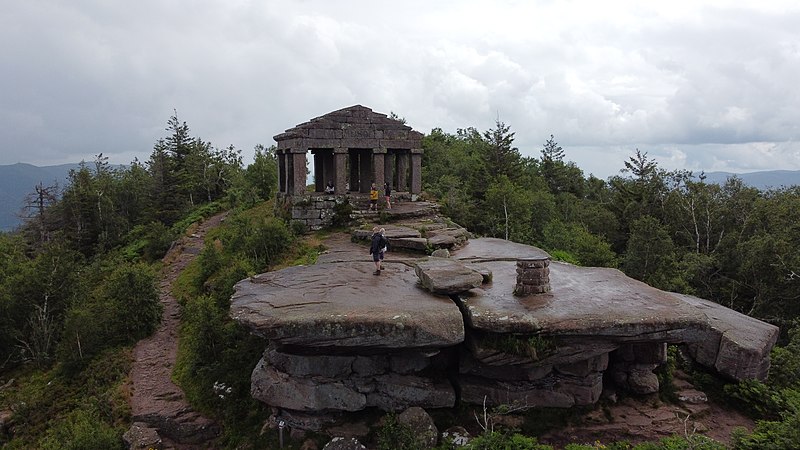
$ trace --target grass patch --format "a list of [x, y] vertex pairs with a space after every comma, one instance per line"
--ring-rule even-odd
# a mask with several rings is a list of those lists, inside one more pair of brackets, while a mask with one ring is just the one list
[[556, 348], [555, 342], [551, 339], [537, 335], [534, 335], [526, 337], [509, 334], [487, 334], [480, 340], [481, 344], [489, 348], [513, 355], [528, 357], [535, 361], [539, 360], [554, 352]]

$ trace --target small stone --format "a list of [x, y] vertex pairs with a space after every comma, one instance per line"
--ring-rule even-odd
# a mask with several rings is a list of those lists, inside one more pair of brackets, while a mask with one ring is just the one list
[[128, 448], [133, 450], [138, 449], [149, 449], [160, 450], [162, 447], [162, 441], [155, 428], [150, 428], [147, 423], [139, 422], [135, 422], [131, 425], [130, 429], [123, 434], [123, 440]]
[[366, 450], [366, 447], [359, 442], [357, 438], [351, 438], [335, 437], [323, 447], [323, 450]]

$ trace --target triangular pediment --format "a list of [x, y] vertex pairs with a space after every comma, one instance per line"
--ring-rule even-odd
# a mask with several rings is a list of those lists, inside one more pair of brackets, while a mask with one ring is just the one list
[[[376, 112], [369, 108], [361, 105], [354, 105], [349, 107], [334, 111], [297, 125], [274, 137], [276, 141], [320, 135], [320, 133], [311, 130], [345, 130], [350, 133], [361, 134], [378, 131], [397, 132], [410, 132], [417, 138], [422, 137], [420, 133], [414, 132], [412, 128], [397, 120], [390, 118], [385, 114]], [[362, 129], [364, 133], [359, 133]]]

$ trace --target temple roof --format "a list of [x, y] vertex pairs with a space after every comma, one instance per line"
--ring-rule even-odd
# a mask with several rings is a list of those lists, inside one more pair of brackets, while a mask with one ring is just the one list
[[322, 115], [288, 129], [273, 137], [279, 144], [283, 141], [295, 139], [321, 139], [372, 138], [396, 140], [418, 140], [422, 138], [422, 134], [415, 131], [410, 127], [395, 119], [390, 118], [385, 114], [379, 113], [361, 105], [355, 105]]

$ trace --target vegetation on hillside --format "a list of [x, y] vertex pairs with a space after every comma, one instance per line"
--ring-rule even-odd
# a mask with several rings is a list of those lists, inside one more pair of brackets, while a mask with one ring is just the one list
[[[193, 223], [222, 210], [232, 210], [223, 226], [207, 235], [204, 250], [180, 277], [175, 293], [184, 308], [178, 363], [174, 376], [196, 408], [225, 423], [220, 446], [258, 448], [274, 447], [274, 435], [260, 433], [269, 411], [249, 396], [249, 376], [266, 343], [244, 331], [227, 316], [233, 284], [244, 277], [297, 261], [313, 262], [319, 245], [272, 215], [278, 167], [272, 149], [257, 147], [254, 162], [245, 168], [236, 148], [219, 149], [191, 135], [188, 126], [173, 115], [168, 122], [166, 137], [157, 141], [149, 160], [111, 169], [102, 155], [71, 173], [69, 183], [56, 197], [48, 187], [36, 190], [43, 197], [21, 230], [0, 235], [0, 387], [13, 378], [13, 387], [0, 389], [0, 409], [14, 412], [14, 436], [0, 432], [0, 443], [11, 448], [56, 448], [67, 441], [76, 448], [118, 448], [130, 418], [123, 382], [130, 368], [130, 345], [153, 331], [161, 313], [155, 283], [160, 258]], [[664, 171], [644, 152], [637, 150], [623, 164], [619, 175], [605, 180], [585, 176], [551, 134], [536, 157], [525, 157], [515, 148], [512, 129], [500, 121], [484, 133], [470, 127], [451, 134], [436, 128], [424, 138], [423, 177], [425, 192], [442, 203], [444, 214], [478, 234], [505, 238], [542, 247], [556, 258], [580, 265], [617, 267], [630, 276], [660, 288], [703, 297], [790, 330], [800, 315], [800, 254], [800, 187], [760, 192], [733, 178], [723, 185], [709, 184], [687, 171]], [[773, 352], [773, 366], [769, 381], [730, 384], [721, 392], [729, 402], [761, 420], [755, 431], [736, 436], [736, 448], [789, 448], [799, 446], [800, 396], [800, 328], [795, 328]], [[486, 433], [472, 448], [542, 448], [536, 441], [512, 432]], [[717, 448], [710, 444], [677, 439], [637, 448]]]

